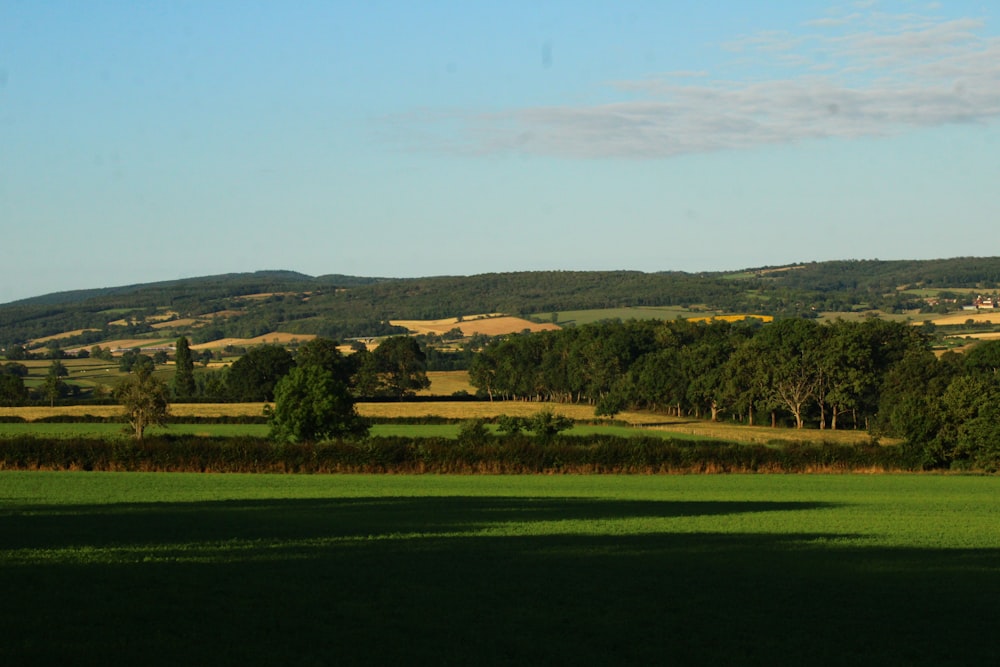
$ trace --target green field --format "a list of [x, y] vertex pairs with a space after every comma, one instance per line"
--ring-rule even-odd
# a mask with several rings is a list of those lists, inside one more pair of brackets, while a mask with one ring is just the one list
[[[663, 306], [665, 307], [632, 307], [599, 309], [558, 311], [556, 323], [562, 326], [569, 324], [578, 326], [604, 320], [657, 319], [672, 320], [680, 318], [702, 317], [720, 314], [722, 312], [714, 310], [695, 311], [685, 307]], [[543, 314], [537, 316], [544, 318]]]
[[[126, 434], [125, 425], [121, 423], [83, 422], [27, 422], [23, 423], [0, 423], [0, 437], [31, 435], [39, 437], [112, 437]], [[145, 432], [150, 436], [162, 434], [220, 436], [226, 437], [241, 436], [267, 437], [270, 427], [265, 424], [240, 424], [178, 423], [163, 427], [151, 427]], [[457, 438], [461, 424], [376, 424], [371, 427], [370, 434], [376, 436], [398, 436], [418, 438], [425, 437]], [[626, 437], [633, 435], [650, 435], [688, 440], [711, 440], [708, 436], [662, 430], [641, 429], [627, 426], [577, 424], [567, 431], [566, 435], [606, 435]], [[496, 433], [497, 425], [487, 424], [488, 429]]]
[[1000, 585], [1000, 499], [997, 478], [940, 476], [288, 476], [0, 472], [0, 590], [4, 590], [0, 665], [140, 665], [407, 664], [461, 665], [678, 664], [958, 665], [995, 664], [1000, 652], [995, 632]]

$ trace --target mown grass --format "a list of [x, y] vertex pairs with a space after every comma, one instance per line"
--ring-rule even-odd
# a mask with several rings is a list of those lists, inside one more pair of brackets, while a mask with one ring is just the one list
[[992, 664], [998, 658], [994, 615], [1000, 587], [1000, 504], [996, 478], [931, 476], [656, 476], [652, 477], [310, 476], [69, 473], [0, 473], [0, 582], [7, 604], [0, 606], [0, 664], [107, 665], [433, 664], [437, 665], [684, 664], [947, 665]]

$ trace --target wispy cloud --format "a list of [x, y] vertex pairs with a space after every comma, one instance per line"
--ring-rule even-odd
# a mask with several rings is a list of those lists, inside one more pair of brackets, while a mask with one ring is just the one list
[[800, 33], [767, 32], [749, 36], [726, 45], [742, 57], [792, 74], [779, 78], [748, 81], [712, 80], [707, 73], [675, 72], [653, 80], [619, 81], [608, 84], [623, 94], [621, 102], [587, 106], [558, 106], [523, 108], [490, 113], [451, 113], [423, 117], [423, 131], [439, 122], [435, 148], [473, 154], [517, 153], [579, 158], [662, 158], [676, 155], [789, 143], [816, 138], [885, 136], [916, 128], [991, 120], [1000, 116], [1000, 38], [983, 36], [984, 22], [979, 18], [944, 19], [915, 14], [891, 15], [872, 10], [856, 11], [845, 12], [808, 22]]

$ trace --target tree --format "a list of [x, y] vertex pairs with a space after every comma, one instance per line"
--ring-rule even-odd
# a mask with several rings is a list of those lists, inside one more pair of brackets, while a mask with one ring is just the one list
[[115, 392], [115, 396], [125, 409], [125, 415], [132, 430], [133, 436], [136, 440], [143, 440], [145, 428], [154, 425], [163, 425], [169, 413], [168, 391], [166, 385], [152, 374], [152, 370], [141, 364], [117, 385]]
[[27, 401], [28, 393], [23, 380], [20, 376], [8, 373], [0, 373], [0, 405], [15, 406], [22, 405]]
[[152, 357], [142, 353], [137, 347], [126, 351], [121, 357], [119, 361], [119, 371], [126, 373], [133, 372], [137, 367], [141, 367], [147, 370], [151, 373], [155, 367], [155, 363]]
[[431, 386], [426, 374], [426, 357], [416, 340], [407, 336], [394, 336], [383, 340], [373, 353], [374, 369], [378, 377], [378, 394], [401, 398], [412, 395], [417, 390]]
[[50, 407], [53, 406], [56, 399], [62, 397], [65, 393], [67, 388], [62, 378], [68, 376], [68, 370], [62, 362], [55, 358], [50, 365], [46, 377], [42, 386], [45, 397], [49, 399]]
[[280, 442], [290, 442], [313, 441], [351, 436], [360, 436], [367, 433], [368, 427], [356, 412], [353, 398], [346, 383], [337, 379], [332, 372], [317, 364], [307, 364], [292, 369], [277, 382], [274, 391], [275, 407], [264, 410], [269, 418], [271, 439]]
[[176, 399], [195, 397], [196, 385], [193, 370], [193, 360], [187, 337], [183, 336], [177, 339], [175, 347], [175, 364], [176, 368], [173, 383], [173, 392]]
[[295, 357], [295, 362], [297, 366], [317, 365], [331, 372], [336, 379], [346, 384], [350, 384], [352, 377], [356, 371], [357, 362], [354, 358], [358, 355], [345, 356], [341, 353], [337, 342], [333, 339], [322, 337], [317, 337], [298, 348]]
[[287, 374], [294, 365], [294, 359], [288, 351], [277, 345], [262, 345], [253, 348], [230, 366], [227, 378], [227, 385], [231, 398], [240, 401], [255, 402], [273, 400], [275, 387], [279, 380]]
[[12, 345], [6, 349], [6, 358], [11, 361], [18, 361], [30, 359], [31, 355], [23, 345]]
[[572, 419], [563, 415], [554, 414], [551, 410], [544, 410], [537, 413], [529, 419], [527, 426], [528, 430], [532, 431], [542, 442], [549, 442], [557, 434], [572, 427], [573, 423]]
[[751, 340], [751, 345], [770, 370], [772, 398], [794, 416], [797, 428], [803, 428], [803, 415], [807, 402], [814, 397], [820, 381], [818, 358], [819, 325], [808, 319], [787, 319], [775, 322], [763, 330]]

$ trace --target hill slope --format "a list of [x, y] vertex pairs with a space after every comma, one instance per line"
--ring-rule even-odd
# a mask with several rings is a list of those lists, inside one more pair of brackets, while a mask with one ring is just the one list
[[837, 261], [751, 269], [733, 273], [708, 273], [613, 271], [547, 271], [394, 279], [331, 275], [313, 277], [290, 271], [264, 271], [192, 278], [145, 284], [57, 293], [0, 305], [0, 346], [19, 344], [46, 336], [80, 330], [66, 345], [78, 345], [147, 333], [171, 319], [197, 342], [227, 337], [250, 338], [275, 331], [331, 336], [337, 338], [382, 335], [401, 331], [388, 323], [390, 319], [436, 319], [471, 313], [548, 314], [564, 310], [650, 306], [700, 306], [724, 312], [752, 312], [781, 316], [809, 315], [819, 311], [845, 311], [866, 307], [895, 311], [920, 307], [928, 290], [975, 288], [992, 293], [1000, 286], [1000, 258], [965, 258], [889, 261], [871, 260]]

